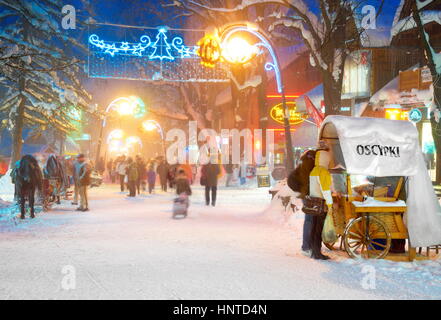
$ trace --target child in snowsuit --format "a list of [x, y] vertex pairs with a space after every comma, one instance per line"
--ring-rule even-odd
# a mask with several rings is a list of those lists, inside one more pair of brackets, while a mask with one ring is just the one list
[[182, 215], [186, 216], [189, 205], [189, 196], [193, 193], [190, 186], [190, 182], [186, 174], [184, 169], [179, 168], [175, 177], [176, 191], [178, 198], [174, 199], [173, 216], [175, 217], [178, 215]]

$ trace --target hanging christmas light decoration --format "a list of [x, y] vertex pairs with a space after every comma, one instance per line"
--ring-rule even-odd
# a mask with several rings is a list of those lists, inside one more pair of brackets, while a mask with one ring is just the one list
[[[139, 56], [146, 56], [151, 60], [168, 60], [173, 61], [176, 57], [185, 58], [190, 58], [194, 53], [195, 49], [184, 45], [184, 40], [180, 37], [176, 37], [172, 39], [171, 44], [168, 42], [167, 31], [167, 27], [160, 27], [156, 36], [156, 40], [153, 44], [150, 37], [146, 35], [140, 36], [140, 43], [118, 42], [107, 42], [103, 40], [100, 40], [99, 36], [95, 34], [90, 35], [89, 39], [89, 43], [100, 49], [105, 53], [113, 57], [113, 56], [121, 54]], [[172, 53], [173, 48], [178, 54], [174, 56]], [[149, 48], [154, 50], [146, 50]]]
[[[219, 63], [215, 66], [221, 56], [219, 44], [213, 36], [211, 45], [208, 38], [202, 49], [197, 45], [186, 45], [182, 36], [172, 34], [179, 30], [166, 27], [154, 28], [155, 33], [150, 33], [152, 28], [132, 27], [126, 31], [120, 30], [116, 33], [111, 31], [124, 27], [109, 26], [101, 24], [94, 26], [94, 32], [88, 37], [89, 47], [88, 72], [89, 77], [98, 78], [106, 78], [154, 81], [203, 82], [229, 82], [227, 71], [228, 66]], [[117, 41], [102, 38], [104, 34], [124, 34], [124, 41]], [[194, 30], [180, 30], [185, 32], [189, 39], [196, 39], [204, 31]], [[203, 53], [205, 60], [212, 68], [205, 68], [201, 65], [198, 53]], [[137, 41], [128, 41], [128, 39], [140, 39]], [[141, 34], [134, 30], [142, 30]]]
[[221, 49], [219, 40], [216, 35], [208, 34], [198, 41], [198, 45], [197, 54], [201, 59], [201, 64], [207, 67], [213, 68], [220, 60], [222, 55], [221, 54]]

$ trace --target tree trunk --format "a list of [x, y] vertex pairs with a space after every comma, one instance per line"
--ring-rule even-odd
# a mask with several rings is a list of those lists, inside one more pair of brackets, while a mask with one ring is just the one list
[[[432, 133], [433, 138], [435, 145], [437, 157], [436, 155], [436, 183], [439, 184], [441, 183], [441, 133], [439, 129], [440, 123], [436, 123], [434, 115], [431, 115]], [[441, 101], [441, 89], [438, 85], [434, 85], [434, 101]], [[440, 110], [440, 106], [438, 103], [436, 106], [436, 110]], [[433, 78], [434, 84], [437, 78]], [[437, 76], [439, 80], [440, 75], [437, 75]]]
[[331, 73], [327, 71], [322, 71], [323, 81], [324, 102], [325, 106], [325, 116], [339, 114], [341, 105], [341, 80], [338, 84]]
[[[22, 144], [23, 137], [22, 137], [24, 125], [24, 115], [26, 99], [23, 95], [21, 95], [19, 104], [16, 112], [13, 119], [12, 140], [12, 144], [11, 163], [10, 167], [13, 168], [15, 167], [15, 163], [21, 158]], [[21, 76], [20, 80], [19, 85], [20, 92], [23, 92], [25, 88], [25, 78]]]
[[[437, 71], [436, 66], [432, 52], [430, 43], [429, 43], [425, 33], [424, 26], [422, 23], [419, 11], [417, 5], [416, 0], [412, 1], [412, 15], [415, 22], [416, 23], [423, 49], [424, 49], [427, 65], [431, 72], [433, 83], [435, 84], [441, 76]], [[436, 150], [436, 183], [439, 184], [441, 183], [441, 137], [438, 132], [438, 127], [440, 124], [436, 122], [435, 117], [432, 111], [431, 116], [432, 135], [434, 142]], [[440, 110], [440, 106], [438, 102], [441, 101], [441, 90], [438, 85], [434, 85], [434, 97], [435, 108], [438, 112]]]
[[434, 142], [436, 151], [436, 160], [435, 158], [436, 164], [436, 176], [435, 181], [438, 185], [441, 181], [441, 170], [440, 166], [441, 162], [441, 152], [438, 150], [441, 150], [441, 138], [438, 132], [438, 127], [440, 124], [436, 122], [435, 117], [435, 116], [432, 111], [430, 115], [431, 119], [430, 118], [432, 133], [431, 131]]

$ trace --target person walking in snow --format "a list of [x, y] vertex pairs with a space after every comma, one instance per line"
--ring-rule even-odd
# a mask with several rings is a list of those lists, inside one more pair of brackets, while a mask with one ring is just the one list
[[136, 164], [130, 156], [127, 161], [126, 173], [128, 182], [129, 195], [127, 196], [131, 197], [135, 197], [136, 195], [136, 185], [138, 178], [138, 169]]
[[136, 183], [136, 187], [138, 195], [139, 195], [141, 190], [141, 185], [144, 178], [145, 180], [146, 174], [146, 164], [142, 159], [140, 155], [137, 155], [136, 157], [136, 161], [135, 161], [138, 172], [138, 177]]
[[154, 166], [152, 165], [150, 165], [147, 171], [147, 176], [148, 188], [149, 194], [151, 194], [155, 187], [156, 175], [156, 171], [155, 173]]
[[156, 171], [159, 176], [161, 187], [162, 191], [166, 192], [167, 190], [167, 178], [169, 170], [169, 167], [167, 162], [165, 161], [167, 160], [162, 160], [160, 164], [158, 166]]
[[169, 182], [169, 186], [170, 188], [174, 188], [175, 186], [175, 177], [177, 172], [178, 164], [174, 164], [169, 166], [168, 174], [167, 178]]
[[77, 177], [78, 187], [78, 192], [80, 199], [80, 205], [77, 209], [77, 211], [89, 211], [88, 202], [88, 198], [87, 189], [90, 184], [91, 180], [90, 181], [91, 168], [87, 163], [84, 154], [79, 154], [77, 158], [77, 165], [75, 168], [75, 176]]
[[79, 174], [80, 168], [82, 165], [82, 164], [79, 160], [79, 159], [84, 157], [84, 155], [83, 154], [79, 154], [73, 164], [73, 171], [74, 191], [74, 198], [72, 204], [73, 205], [78, 205], [79, 193], [80, 187]]
[[[220, 173], [220, 169], [219, 164], [216, 163], [215, 159], [211, 158], [211, 159], [210, 163], [203, 165], [201, 171], [201, 182], [205, 187], [205, 194], [206, 206], [210, 206], [210, 197], [211, 199], [211, 205], [214, 207], [216, 203], [217, 193], [218, 177]], [[211, 197], [209, 196], [211, 192]]]
[[119, 178], [120, 188], [121, 192], [124, 192], [125, 188], [125, 180], [127, 164], [125, 158], [125, 156], [121, 156], [120, 160], [117, 165], [116, 170]]
[[113, 183], [114, 183], [115, 179], [114, 178], [113, 168], [114, 162], [112, 158], [107, 162], [107, 170], [110, 182]]

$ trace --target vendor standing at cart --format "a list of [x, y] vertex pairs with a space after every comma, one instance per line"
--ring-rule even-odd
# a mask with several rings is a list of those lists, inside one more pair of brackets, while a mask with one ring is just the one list
[[326, 203], [327, 211], [322, 214], [313, 216], [310, 239], [311, 252], [311, 256], [313, 259], [326, 260], [330, 258], [321, 253], [322, 237], [323, 226], [327, 215], [331, 215], [333, 202], [331, 190], [331, 175], [328, 170], [331, 158], [330, 153], [325, 150], [320, 150], [316, 152], [315, 162], [315, 166], [311, 172], [309, 177], [310, 183], [309, 189], [310, 196], [324, 199]]

